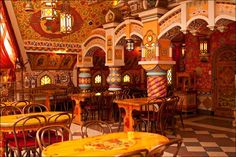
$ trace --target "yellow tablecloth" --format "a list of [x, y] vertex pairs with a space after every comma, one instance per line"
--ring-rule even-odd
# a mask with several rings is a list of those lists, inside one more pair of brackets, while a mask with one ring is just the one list
[[113, 156], [117, 155], [134, 150], [145, 148], [149, 150], [155, 146], [169, 141], [168, 138], [158, 134], [142, 132], [118, 132], [120, 133], [115, 133], [98, 136], [89, 138], [82, 139], [56, 143], [47, 147], [42, 153], [42, 156], [46, 157], [65, 156]]

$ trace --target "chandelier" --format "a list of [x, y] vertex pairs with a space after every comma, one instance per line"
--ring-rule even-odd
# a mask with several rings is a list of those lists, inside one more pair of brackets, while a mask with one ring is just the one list
[[44, 20], [53, 20], [57, 18], [59, 18], [60, 22], [60, 32], [63, 33], [70, 33], [72, 30], [73, 21], [72, 20], [72, 15], [70, 12], [70, 5], [69, 0], [63, 0], [62, 3], [61, 7], [57, 7], [58, 5], [58, 0], [42, 0], [41, 2], [42, 6], [41, 11], [41, 19]]
[[41, 3], [42, 6], [41, 11], [41, 19], [52, 20], [54, 20], [57, 16], [57, 9], [56, 11], [57, 3], [59, 1], [55, 0], [42, 0]]
[[69, 0], [65, 0], [63, 3], [62, 9], [60, 15], [60, 32], [63, 33], [70, 33], [72, 30], [72, 15], [70, 13], [70, 7]]

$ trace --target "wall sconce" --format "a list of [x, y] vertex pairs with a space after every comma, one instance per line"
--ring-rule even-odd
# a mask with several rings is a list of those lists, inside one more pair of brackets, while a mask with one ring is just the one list
[[42, 6], [41, 13], [41, 19], [52, 20], [56, 18], [57, 14], [56, 8], [57, 4], [58, 1], [56, 0], [42, 0], [41, 2]]
[[209, 47], [208, 43], [208, 39], [204, 38], [199, 40], [199, 44], [200, 54], [199, 55], [201, 63], [202, 62], [208, 62], [209, 53], [208, 52], [208, 47]]
[[182, 45], [182, 49], [181, 52], [183, 58], [185, 55], [185, 43], [183, 43]]
[[132, 51], [134, 48], [134, 41], [131, 39], [127, 39], [126, 48], [128, 51]]

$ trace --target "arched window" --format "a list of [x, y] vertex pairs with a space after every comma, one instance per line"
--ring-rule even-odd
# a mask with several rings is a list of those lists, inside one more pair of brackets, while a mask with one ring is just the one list
[[40, 80], [40, 85], [42, 85], [51, 84], [52, 82], [51, 78], [47, 75], [44, 75]]
[[125, 76], [124, 74], [123, 81], [123, 82], [127, 83], [131, 82], [131, 79], [129, 75], [127, 73]]
[[167, 82], [170, 86], [172, 83], [172, 69], [169, 69], [167, 72]]
[[101, 84], [102, 80], [102, 79], [101, 75], [96, 75], [95, 78], [94, 83], [97, 84]]

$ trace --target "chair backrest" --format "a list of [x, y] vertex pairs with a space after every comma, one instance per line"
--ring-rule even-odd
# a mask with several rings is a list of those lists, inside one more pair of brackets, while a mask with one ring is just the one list
[[1, 102], [0, 105], [0, 107], [4, 107], [7, 106], [5, 103]]
[[15, 106], [23, 108], [25, 106], [30, 104], [30, 102], [26, 100], [22, 100], [24, 101], [18, 101], [14, 103], [14, 107]]
[[181, 112], [182, 112], [183, 102], [184, 102], [184, 98], [181, 98], [178, 103], [177, 108], [178, 111]]
[[61, 142], [69, 140], [72, 140], [72, 131], [71, 133], [70, 129], [63, 125], [47, 125], [49, 126], [44, 126], [39, 129], [36, 134], [37, 143], [38, 143], [40, 151], [41, 151], [47, 147], [47, 146], [52, 144], [54, 143]]
[[21, 109], [15, 106], [3, 106], [5, 107], [1, 107], [0, 110], [0, 115], [3, 116], [11, 115], [20, 114], [22, 113]]
[[[21, 118], [14, 123], [13, 126], [13, 130], [14, 138], [17, 149], [18, 154], [20, 154], [22, 148], [23, 149], [30, 149], [27, 144], [27, 142], [33, 138], [35, 138], [35, 135], [32, 135], [30, 131], [33, 130], [37, 130], [43, 126], [46, 125], [47, 121], [46, 122], [46, 117], [42, 115], [32, 115], [28, 116]], [[22, 138], [18, 138], [18, 133], [21, 132], [22, 134]], [[35, 147], [37, 147], [36, 141], [35, 143]]]
[[101, 135], [102, 134], [111, 133], [112, 131], [112, 130], [110, 126], [107, 122], [98, 120], [90, 120], [92, 121], [88, 121], [84, 122], [82, 126], [81, 125], [81, 130], [82, 138], [89, 137], [88, 133], [88, 129], [91, 129], [99, 131]]
[[48, 109], [45, 105], [41, 104], [40, 104], [32, 103], [34, 104], [29, 104], [24, 107], [22, 111], [24, 112], [22, 113], [28, 113], [37, 112], [41, 112], [48, 111]]
[[147, 157], [161, 157], [164, 153], [169, 147], [174, 145], [177, 144], [176, 149], [173, 155], [173, 157], [176, 157], [178, 153], [182, 143], [182, 139], [173, 139], [169, 141], [169, 142], [161, 144], [162, 145], [158, 145], [151, 149], [148, 154]]
[[146, 157], [147, 153], [148, 155], [148, 150], [146, 149], [139, 149], [137, 150], [136, 150], [128, 152], [115, 156], [116, 157], [133, 157], [131, 156], [136, 157]]
[[165, 98], [165, 100], [161, 108], [160, 109], [160, 115], [159, 119], [160, 119], [161, 130], [163, 130], [163, 131], [168, 127], [171, 122], [173, 122], [174, 117], [177, 113], [177, 106], [179, 99], [179, 97], [175, 96], [171, 97]]
[[150, 126], [149, 128], [150, 122], [151, 120], [156, 122], [159, 123], [160, 119], [159, 120], [160, 115], [159, 117], [160, 112], [159, 112], [161, 107], [164, 102], [164, 99], [162, 98], [153, 98], [149, 100], [147, 104], [144, 104], [140, 106], [140, 113], [144, 115], [147, 119], [148, 122], [146, 123], [148, 124], [147, 128], [147, 132], [149, 132]]
[[51, 115], [48, 119], [48, 123], [58, 124], [61, 123], [59, 124], [63, 123], [66, 127], [70, 128], [72, 121], [73, 119], [71, 114], [70, 116], [70, 114], [66, 112], [61, 112], [63, 113], [58, 113]]

